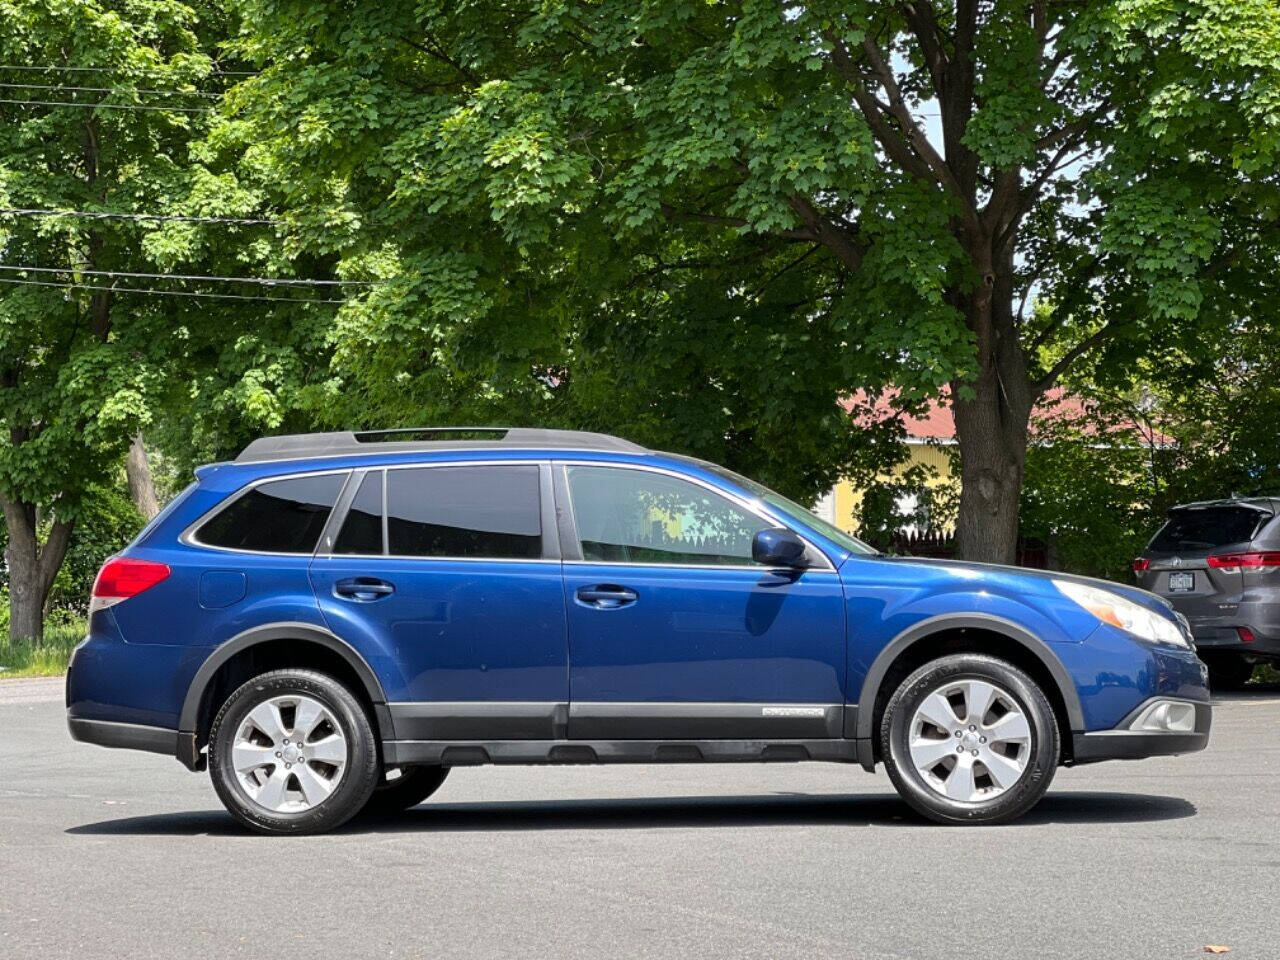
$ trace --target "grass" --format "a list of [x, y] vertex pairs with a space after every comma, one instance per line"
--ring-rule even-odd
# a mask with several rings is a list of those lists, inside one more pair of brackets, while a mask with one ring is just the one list
[[65, 672], [72, 650], [85, 636], [86, 625], [84, 621], [50, 624], [45, 627], [43, 640], [38, 641], [20, 640], [16, 642], [10, 641], [6, 635], [0, 633], [0, 668], [0, 678], [55, 676]]

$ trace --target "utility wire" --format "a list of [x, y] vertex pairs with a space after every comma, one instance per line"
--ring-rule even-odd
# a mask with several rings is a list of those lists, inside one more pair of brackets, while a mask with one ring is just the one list
[[144, 221], [170, 222], [212, 223], [242, 225], [283, 225], [285, 221], [277, 219], [234, 218], [176, 215], [162, 215], [92, 211], [65, 210], [38, 208], [0, 208], [0, 216], [62, 216], [89, 219], [114, 219]]
[[[97, 67], [54, 65], [30, 65], [0, 64], [0, 70], [9, 70], [33, 72], [52, 72], [56, 71], [69, 72], [104, 73], [138, 72], [149, 73], [156, 75], [168, 75], [168, 72], [157, 68], [135, 67], [124, 65], [117, 67]], [[258, 76], [258, 71], [245, 71], [214, 69], [209, 75], [216, 76]]]
[[110, 287], [99, 285], [67, 283], [17, 279], [0, 277], [0, 283], [4, 283], [68, 289], [80, 289], [113, 293], [131, 293], [245, 301], [272, 302], [302, 304], [342, 304], [349, 301], [341, 299], [315, 298], [287, 298], [263, 296], [166, 290], [151, 288], [129, 287]]
[[0, 83], [0, 88], [7, 89], [32, 89], [77, 92], [112, 93], [119, 92], [128, 92], [141, 94], [195, 96], [213, 99], [221, 98], [222, 94], [193, 90], [189, 91], [134, 88], [78, 86], [24, 83], [7, 83]]
[[96, 103], [10, 99], [0, 99], [0, 103], [32, 106], [55, 107], [76, 107], [94, 109], [119, 109], [135, 111], [151, 111], [201, 114], [213, 112], [213, 108], [176, 107], [164, 106]]
[[165, 273], [132, 272], [78, 268], [73, 266], [61, 267], [46, 267], [0, 264], [0, 270], [45, 273], [72, 273], [86, 275], [147, 279], [160, 279], [208, 282], [228, 282], [260, 284], [270, 286], [293, 286], [298, 287], [359, 285], [364, 286], [379, 286], [379, 281], [322, 280], [283, 278], [218, 276], [220, 275], [192, 275]]

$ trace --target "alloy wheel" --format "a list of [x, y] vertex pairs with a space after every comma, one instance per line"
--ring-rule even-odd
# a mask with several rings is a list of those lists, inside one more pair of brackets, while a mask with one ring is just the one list
[[327, 799], [342, 779], [348, 758], [348, 744], [341, 727], [332, 711], [315, 698], [299, 695], [275, 696], [258, 704], [245, 716], [238, 729], [231, 749], [231, 763], [237, 782], [255, 804], [273, 813], [298, 813], [312, 808]]
[[1011, 789], [1025, 774], [1031, 755], [1031, 728], [1024, 710], [1009, 692], [991, 682], [975, 679], [957, 679], [936, 688], [916, 708], [909, 727], [908, 742], [911, 763], [929, 788], [952, 801], [971, 802], [989, 801]]

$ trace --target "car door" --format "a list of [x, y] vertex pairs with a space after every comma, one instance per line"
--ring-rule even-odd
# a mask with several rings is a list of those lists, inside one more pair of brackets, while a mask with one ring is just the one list
[[355, 479], [349, 507], [313, 562], [310, 577], [327, 623], [340, 637], [362, 637], [361, 649], [381, 649], [389, 662], [381, 673], [404, 677], [399, 690], [387, 690], [397, 740], [472, 740], [547, 739], [563, 733], [568, 694], [565, 610], [551, 503], [549, 465], [511, 461], [500, 463], [445, 463], [369, 470]]
[[846, 627], [841, 584], [831, 564], [814, 547], [811, 568], [801, 570], [768, 569], [751, 561], [752, 538], [758, 530], [779, 525], [744, 500], [733, 500], [708, 483], [663, 469], [595, 463], [555, 464], [570, 653], [570, 739], [674, 739], [823, 738], [841, 735]]

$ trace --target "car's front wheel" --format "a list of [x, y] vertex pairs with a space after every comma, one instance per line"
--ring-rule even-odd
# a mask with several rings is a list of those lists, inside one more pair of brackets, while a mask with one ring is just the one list
[[980, 654], [953, 654], [925, 664], [903, 680], [887, 704], [879, 731], [881, 754], [897, 791], [913, 809], [936, 822], [990, 824], [1011, 820], [1025, 813], [1044, 795], [1057, 768], [1060, 748], [1059, 733], [1053, 711], [1044, 693], [1028, 675], [1008, 662]]
[[210, 731], [209, 768], [214, 787], [229, 812], [247, 826], [264, 833], [305, 834], [322, 832], [339, 826], [361, 810], [374, 790], [379, 772], [378, 750], [369, 717], [355, 696], [333, 677], [309, 670], [282, 670], [266, 673], [248, 681], [231, 694], [216, 715]]

